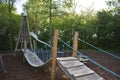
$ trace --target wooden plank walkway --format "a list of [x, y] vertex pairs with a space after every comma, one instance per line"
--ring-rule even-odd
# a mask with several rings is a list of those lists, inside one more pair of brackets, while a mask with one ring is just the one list
[[86, 66], [78, 60], [76, 59], [78, 58], [72, 57], [64, 57], [60, 58], [57, 58], [58, 62], [58, 64], [63, 71], [69, 76], [71, 80], [106, 80], [104, 79], [92, 70]]

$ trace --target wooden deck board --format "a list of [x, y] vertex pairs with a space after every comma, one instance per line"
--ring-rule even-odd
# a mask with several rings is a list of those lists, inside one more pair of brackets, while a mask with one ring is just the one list
[[84, 65], [84, 66], [75, 67], [68, 69], [68, 72], [75, 77], [82, 76], [89, 74], [91, 74], [95, 72], [93, 71]]
[[75, 80], [105, 80], [103, 78], [98, 75], [99, 74], [93, 73], [95, 74], [92, 74], [84, 76], [76, 77]]
[[61, 58], [57, 58], [58, 61], [69, 61], [70, 59], [70, 61], [74, 60], [78, 60], [74, 57], [63, 57]]
[[78, 58], [72, 57], [63, 57], [61, 58], [57, 58], [58, 62], [58, 64], [63, 71], [69, 76], [71, 80], [106, 80], [104, 79], [100, 76], [97, 74], [92, 70], [86, 66], [78, 60], [76, 59]]
[[70, 68], [78, 66], [81, 66], [85, 64], [78, 62], [80, 61], [60, 61], [61, 64], [66, 68]]

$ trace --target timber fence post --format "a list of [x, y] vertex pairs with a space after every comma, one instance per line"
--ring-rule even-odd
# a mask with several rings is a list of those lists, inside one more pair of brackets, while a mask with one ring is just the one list
[[51, 80], [56, 80], [56, 70], [57, 58], [56, 60], [57, 56], [57, 47], [58, 39], [58, 35], [59, 31], [56, 29], [54, 32], [53, 47], [52, 48], [52, 67], [51, 76]]
[[[72, 56], [75, 57], [77, 56], [77, 52], [76, 52], [78, 47], [78, 34], [80, 33], [76, 32], [75, 32], [73, 44], [73, 50], [74, 48]], [[75, 49], [76, 51], [74, 51]]]

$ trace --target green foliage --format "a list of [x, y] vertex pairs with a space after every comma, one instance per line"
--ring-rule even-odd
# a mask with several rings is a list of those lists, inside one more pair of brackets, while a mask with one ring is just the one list
[[18, 34], [19, 29], [21, 21], [20, 20], [20, 16], [16, 15], [12, 12], [13, 13], [9, 13], [8, 6], [6, 3], [0, 3], [0, 18], [1, 16], [0, 21], [0, 50], [7, 50], [5, 49], [9, 50], [12, 49], [12, 51], [15, 44], [15, 40]]
[[[113, 21], [114, 18], [113, 17], [110, 11], [104, 11], [104, 10], [97, 13], [97, 15], [93, 14], [92, 13], [91, 11], [87, 12], [84, 12], [80, 15], [75, 14], [68, 12], [67, 12], [63, 9], [67, 9], [72, 7], [73, 5], [73, 0], [68, 0], [70, 1], [64, 0], [61, 9], [59, 7], [54, 1], [52, 4], [52, 28], [53, 30], [57, 28], [58, 29], [60, 30], [59, 37], [63, 39], [66, 42], [72, 38], [74, 34], [74, 31], [78, 31], [80, 35], [80, 39], [81, 38], [93, 44], [94, 45], [105, 48], [110, 47], [108, 48], [112, 48], [113, 44], [112, 45], [108, 45], [110, 44], [108, 43], [113, 41], [112, 39], [113, 33], [116, 34], [114, 33], [118, 34], [118, 31], [117, 33], [112, 31], [115, 30], [115, 27], [112, 27], [115, 25], [114, 22], [116, 19]], [[48, 43], [50, 39], [49, 34], [50, 34], [49, 20], [49, 2], [47, 1], [40, 1], [38, 2], [43, 4], [41, 5], [37, 4], [37, 2], [31, 3], [29, 3], [28, 8], [29, 6], [28, 10], [29, 13], [31, 18], [28, 19], [32, 21], [32, 25], [35, 26], [30, 28], [34, 28], [32, 30], [36, 31], [37, 34], [38, 32], [39, 38], [40, 38], [45, 41], [48, 41]], [[82, 44], [84, 46], [80, 46], [80, 48], [89, 48]], [[59, 42], [60, 46], [61, 45], [63, 44]], [[31, 12], [29, 12], [29, 11], [33, 11]], [[81, 44], [80, 42], [79, 44]], [[35, 4], [37, 5], [34, 5]], [[72, 45], [72, 42], [71, 43]]]
[[119, 27], [120, 22], [119, 24], [120, 18], [119, 20], [120, 15], [111, 16], [113, 15], [111, 13], [106, 11], [101, 11], [103, 12], [98, 12], [98, 21], [97, 25], [98, 23], [97, 32], [98, 43], [100, 46], [106, 48], [104, 47], [115, 48], [119, 48], [120, 46], [119, 40], [120, 36], [120, 31], [119, 33], [120, 29], [120, 25]]
[[[63, 0], [62, 4], [59, 3], [59, 0], [57, 1], [53, 1], [52, 4], [52, 35], [54, 30], [55, 29], [59, 29], [59, 37], [65, 41], [66, 42], [72, 39], [74, 35], [75, 30], [79, 32], [79, 38], [80, 38], [92, 44], [102, 48], [120, 48], [120, 25], [119, 27], [120, 21], [120, 15], [118, 14], [117, 14], [113, 16], [112, 13], [115, 10], [105, 10], [97, 12], [97, 14], [93, 14], [92, 10], [89, 10], [85, 12], [81, 12], [81, 14], [76, 14], [69, 11], [68, 10], [73, 7], [74, 1], [75, 0]], [[46, 42], [50, 42], [51, 39], [50, 34], [50, 2], [47, 0], [39, 0], [33, 1], [35, 0], [29, 0], [29, 1], [26, 6], [27, 7], [28, 17], [28, 22], [30, 30], [31, 31], [35, 32], [39, 37], [42, 40]], [[11, 11], [9, 11], [9, 5], [1, 2], [0, 5], [0, 46], [0, 50], [10, 50], [11, 48], [14, 49], [15, 43], [18, 36], [18, 33], [20, 29], [23, 17], [19, 15], [16, 15], [14, 12], [15, 8], [11, 7]], [[80, 42], [79, 43], [79, 47], [80, 49], [85, 48], [91, 48]], [[64, 44], [59, 41], [59, 46], [61, 46]], [[73, 41], [71, 41], [68, 43], [72, 46]], [[117, 11], [119, 12], [120, 11], [117, 7]]]
[[[49, 42], [50, 38], [49, 36], [50, 34], [50, 19], [49, 21], [50, 17], [50, 2], [47, 0], [45, 1], [41, 0], [41, 1], [39, 0], [35, 2], [36, 1], [32, 0], [27, 4], [28, 15], [29, 13], [28, 17], [30, 25], [31, 30], [32, 30], [38, 34], [39, 35], [39, 39], [40, 38], [48, 42]], [[68, 23], [69, 24], [68, 26], [67, 24], [66, 22], [67, 21], [62, 20], [66, 18], [70, 19], [68, 18], [67, 15], [68, 13], [60, 9], [59, 8], [59, 4], [58, 6], [56, 1], [53, 1], [52, 4], [52, 29], [54, 30], [56, 28], [64, 30], [62, 29], [67, 26], [67, 27], [70, 26], [72, 25], [70, 24], [69, 23], [71, 23], [72, 22], [68, 22]], [[47, 38], [46, 38], [42, 36], [47, 36]], [[66, 7], [67, 5], [69, 3], [66, 3]], [[72, 20], [68, 20], [70, 21]], [[66, 24], [65, 25], [62, 24]], [[63, 34], [62, 32], [61, 34]]]

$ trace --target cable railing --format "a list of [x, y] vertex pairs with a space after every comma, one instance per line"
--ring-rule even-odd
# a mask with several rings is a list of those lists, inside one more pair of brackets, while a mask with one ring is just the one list
[[107, 54], [110, 55], [115, 58], [120, 59], [120, 57], [112, 54], [113, 53], [110, 53], [97, 47], [96, 47], [93, 45], [83, 40], [80, 39], [78, 40], [92, 47], [92, 48], [96, 48], [95, 49]]
[[[72, 38], [65, 43], [70, 44], [70, 42], [74, 39]], [[64, 45], [66, 44], [64, 44], [61, 46], [57, 48], [60, 49], [63, 47], [66, 47]]]
[[58, 38], [61, 42], [74, 51], [78, 53], [80, 53], [78, 54], [82, 57], [88, 57], [86, 56], [80, 52], [76, 50], [69, 45], [61, 39], [59, 38]]

